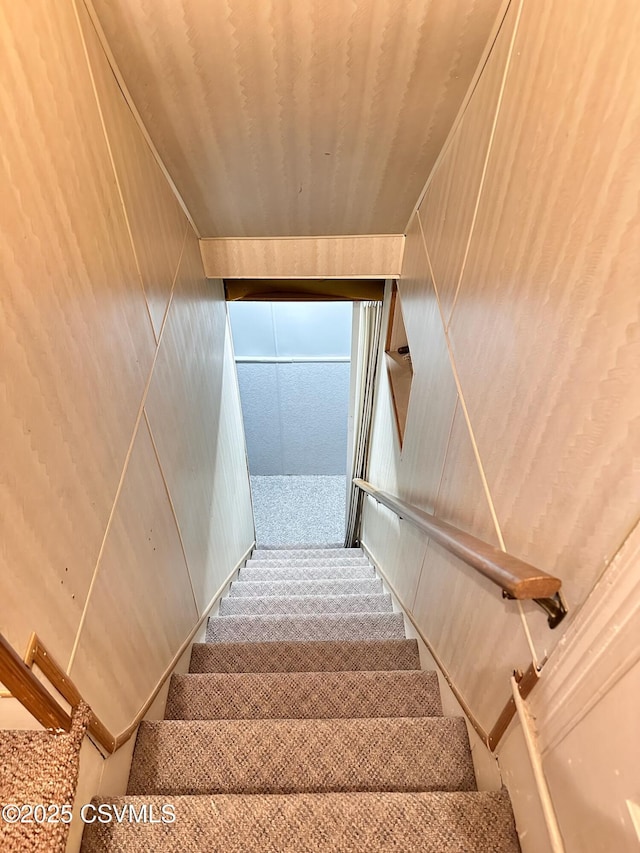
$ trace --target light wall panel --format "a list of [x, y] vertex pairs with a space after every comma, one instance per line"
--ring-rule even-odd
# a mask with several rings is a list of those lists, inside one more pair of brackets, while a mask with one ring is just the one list
[[[225, 311], [219, 288], [204, 281], [197, 240], [192, 231], [174, 301], [170, 294], [187, 226], [130, 116], [80, 3], [66, 1], [54, 4], [38, 2], [0, 10], [0, 140], [4, 157], [0, 245], [4, 289], [0, 303], [1, 391], [0, 590], [3, 600], [0, 629], [20, 654], [34, 629], [61, 665], [69, 667], [98, 715], [117, 732], [132, 722], [196, 623], [198, 613], [174, 511], [182, 496], [178, 479], [175, 502], [167, 489], [170, 473], [161, 469], [142, 410], [148, 388], [154, 388], [154, 405], [172, 413], [172, 391], [183, 381], [190, 396], [180, 415], [180, 429], [164, 438], [165, 459], [180, 458], [190, 430], [207, 434], [188, 459], [187, 477], [202, 470], [211, 474], [207, 507], [195, 511], [190, 542], [208, 542], [215, 559], [206, 564], [211, 576], [197, 575], [202, 595], [208, 602], [253, 540], [251, 505], [236, 381], [229, 340], [224, 363]], [[14, 702], [0, 703], [0, 726], [15, 725]], [[169, 382], [164, 365], [172, 346], [182, 355]], [[164, 347], [162, 318], [170, 304], [173, 318]], [[198, 334], [209, 322], [220, 332], [211, 339]], [[159, 384], [153, 385], [154, 365], [160, 369]]]
[[117, 83], [90, 18], [83, 3], [78, 1], [78, 9], [93, 77], [98, 94], [109, 144], [133, 242], [139, 271], [143, 284], [156, 338], [159, 334], [183, 246], [187, 223], [179, 204], [146, 142], [134, 117]]
[[[413, 608], [414, 616], [425, 635], [433, 643], [450, 675], [472, 707], [477, 717], [486, 730], [490, 730], [510, 695], [509, 679], [514, 669], [525, 670], [530, 661], [530, 653], [521, 624], [516, 602], [504, 600], [498, 587], [431, 541], [426, 555]], [[457, 406], [435, 508], [437, 517], [498, 547], [499, 541], [474, 455], [462, 408]]]
[[224, 344], [224, 357], [222, 379], [222, 402], [215, 444], [214, 497], [209, 523], [209, 553], [208, 569], [203, 590], [205, 602], [209, 603], [231, 571], [255, 540], [255, 533], [243, 421], [230, 327], [227, 322]]
[[476, 441], [507, 549], [562, 577], [569, 606], [575, 612], [638, 518], [637, 496], [640, 492], [640, 311], [637, 282], [640, 267], [640, 214], [636, 188], [640, 178], [640, 160], [635, 156], [640, 125], [640, 103], [634, 81], [640, 73], [640, 60], [632, 34], [640, 35], [640, 7], [622, 2], [614, 15], [603, 4], [568, 2], [545, 5], [544, 12], [526, 3], [517, 36], [467, 264], [451, 326], [451, 342]]
[[[481, 518], [468, 513], [466, 481], [484, 477], [484, 498], [509, 551], [561, 577], [571, 612], [575, 612], [639, 516], [635, 497], [640, 490], [639, 304], [635, 282], [639, 262], [640, 218], [632, 176], [640, 167], [632, 142], [640, 123], [640, 108], [628, 71], [638, 59], [629, 35], [639, 29], [637, 7], [627, 3], [615, 19], [600, 7], [589, 17], [569, 5], [546, 7], [542, 16], [526, 5], [520, 19], [512, 54], [500, 42], [510, 31], [502, 29], [465, 114], [471, 117], [506, 72], [506, 82], [474, 228], [456, 226], [447, 245], [461, 266], [471, 236], [470, 250], [450, 328], [434, 332], [429, 320], [436, 302], [430, 276], [433, 261], [425, 266], [414, 221], [407, 235], [400, 290], [415, 371], [403, 454], [387, 440], [386, 452], [377, 441], [388, 432], [377, 412], [373, 446], [387, 461], [376, 460], [371, 471], [394, 469], [399, 494], [428, 509], [439, 445], [427, 435], [429, 419], [449, 421], [453, 377], [457, 375], [468, 416], [469, 446], [478, 452], [459, 460], [448, 502], [476, 535], [483, 536]], [[544, 614], [530, 603], [524, 605], [539, 660], [556, 645], [563, 631], [550, 632]], [[503, 625], [486, 613], [486, 623], [511, 643], [511, 622]], [[440, 168], [478, 171], [475, 162], [458, 157]], [[449, 367], [436, 358], [438, 335], [449, 343]], [[428, 249], [429, 222], [438, 221], [438, 214], [420, 207]], [[428, 394], [419, 380], [421, 362], [431, 374]], [[611, 45], [620, 41], [620, 64], [611, 61]], [[440, 196], [444, 219], [451, 200], [446, 192]], [[412, 474], [402, 474], [410, 454]], [[471, 133], [463, 120], [456, 133]], [[467, 175], [454, 178], [464, 188]], [[423, 206], [436, 201], [427, 194]], [[473, 708], [474, 691], [466, 692]]]
[[403, 275], [399, 283], [399, 292], [412, 362], [413, 376], [401, 457], [401, 497], [432, 513], [435, 504], [457, 399], [457, 391], [450, 365], [446, 341], [417, 215], [408, 229]]
[[[211, 520], [218, 501], [225, 502], [226, 496], [216, 492], [216, 479], [223, 454], [218, 447], [222, 401], [223, 369], [225, 352], [226, 314], [222, 282], [205, 279], [197, 238], [189, 228], [171, 303], [145, 408], [175, 509], [199, 609], [202, 610], [231, 568], [251, 543], [247, 539], [230, 567], [224, 564], [220, 541], [226, 534], [222, 529], [213, 537], [210, 528]], [[239, 418], [235, 427], [245, 441]], [[247, 480], [245, 461], [240, 477]], [[232, 526], [238, 520], [228, 517], [227, 524]], [[237, 406], [235, 398], [229, 405]]]
[[137, 432], [124, 480], [88, 601], [86, 615], [70, 675], [89, 704], [101, 712], [101, 718], [111, 731], [118, 733], [127, 727], [148, 698], [197, 619], [197, 611], [177, 528], [146, 422], [143, 417]]
[[520, 0], [514, 0], [510, 4], [481, 76], [457, 128], [430, 179], [428, 188], [419, 208], [419, 215], [431, 263], [434, 280], [445, 321], [449, 322], [466, 256], [466, 245], [472, 230], [478, 197], [497, 113], [502, 86], [520, 8]]
[[634, 825], [630, 806], [640, 801], [640, 787], [637, 783], [638, 763], [640, 759], [640, 745], [637, 735], [637, 709], [640, 696], [640, 662], [627, 672], [591, 711], [545, 759], [544, 770], [559, 814], [567, 851], [571, 853], [589, 850], [634, 853], [638, 845], [638, 825]]
[[[615, 16], [606, 5], [570, 2], [524, 3], [510, 54], [503, 29], [419, 209], [429, 263], [442, 303], [441, 333], [448, 345], [449, 370], [437, 369], [433, 405], [454, 378], [459, 396], [435, 504], [436, 515], [561, 577], [570, 615], [554, 632], [532, 602], [523, 606], [533, 645], [530, 649], [516, 604], [501, 601], [498, 590], [431, 543], [427, 549], [414, 602], [404, 600], [482, 726], [490, 729], [509, 694], [509, 672], [535, 659], [544, 664], [541, 683], [530, 697], [548, 776], [568, 852], [614, 837], [619, 849], [632, 849], [635, 838], [623, 798], [633, 797], [633, 770], [618, 748], [629, 739], [626, 709], [638, 696], [630, 671], [633, 630], [630, 611], [637, 606], [637, 591], [621, 597], [620, 611], [608, 612], [606, 595], [619, 589], [609, 574], [638, 518], [640, 482], [640, 302], [636, 285], [640, 271], [640, 208], [638, 204], [640, 103], [635, 82], [639, 75], [640, 8], [629, 1], [617, 5]], [[513, 800], [525, 853], [536, 853], [545, 843], [532, 776], [520, 770], [528, 762], [517, 724], [500, 749], [501, 766]], [[428, 275], [416, 275], [419, 240], [408, 231], [400, 289], [414, 365], [433, 346], [434, 334], [425, 319], [433, 309], [434, 293]], [[370, 480], [383, 488], [394, 481], [403, 496], [405, 459], [390, 436], [391, 401], [383, 378], [378, 389]], [[399, 522], [369, 501], [365, 509], [363, 537], [387, 574], [399, 551]], [[425, 440], [413, 455], [414, 482], [430, 482], [434, 448]], [[478, 140], [486, 151], [487, 127], [496, 123], [482, 182], [479, 157], [469, 156]], [[408, 419], [428, 413], [428, 400], [414, 383]], [[593, 635], [594, 620], [603, 620], [603, 609], [610, 615]], [[576, 624], [585, 636], [577, 643], [572, 639]], [[609, 736], [619, 717], [621, 738]]]
[[37, 629], [55, 656], [65, 662], [70, 652], [128, 450], [154, 352], [153, 336], [72, 3], [35, 2], [26, 4], [3, 4], [0, 14], [0, 146], [2, 150], [0, 244], [3, 289], [0, 310], [1, 371], [0, 412], [2, 487], [0, 494], [0, 588], [3, 604], [0, 629], [21, 654], [31, 631]]

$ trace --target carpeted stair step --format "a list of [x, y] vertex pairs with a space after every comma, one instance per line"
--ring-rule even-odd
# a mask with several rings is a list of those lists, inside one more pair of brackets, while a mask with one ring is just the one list
[[165, 714], [165, 719], [277, 719], [442, 716], [442, 708], [436, 672], [422, 671], [392, 671], [388, 672], [335, 672], [223, 674], [217, 673], [172, 675]]
[[[397, 853], [416, 851], [423, 853], [519, 853], [519, 845], [508, 794], [504, 791], [495, 792], [363, 793], [338, 794], [178, 796], [171, 799], [175, 812], [175, 824], [128, 821], [95, 822], [86, 826], [83, 839], [82, 853], [145, 853], [162, 850], [166, 853], [247, 853], [254, 850], [263, 853]], [[105, 803], [121, 809], [131, 806], [137, 814], [144, 805], [159, 819], [165, 800], [162, 796], [95, 798], [94, 805]]]
[[[3, 729], [0, 733], [0, 802], [18, 813], [15, 820], [0, 818], [0, 850], [6, 853], [64, 853], [70, 825], [59, 817], [71, 808], [75, 797], [80, 769], [80, 752], [91, 714], [89, 707], [81, 702], [72, 712], [71, 730], [19, 730]], [[37, 804], [45, 817], [38, 819]], [[29, 805], [32, 813], [24, 811]]]
[[143, 721], [138, 731], [128, 788], [129, 794], [282, 793], [317, 793], [347, 791], [386, 791], [475, 790], [476, 786], [466, 726], [462, 717], [422, 717], [418, 718], [275, 720]]
[[294, 672], [412, 670], [420, 670], [419, 648], [415, 639], [377, 641], [367, 640], [346, 641], [276, 642], [200, 643], [193, 644], [190, 665], [190, 673], [222, 672], [229, 673]]
[[304, 559], [309, 558], [321, 558], [325, 556], [331, 558], [354, 557], [361, 557], [365, 556], [363, 551], [359, 548], [310, 548], [306, 549], [257, 549], [252, 552], [252, 559], [268, 560], [273, 559], [286, 559], [297, 556]]
[[312, 558], [301, 558], [297, 557], [261, 560], [263, 559], [251, 559], [247, 561], [246, 566], [253, 568], [280, 568], [297, 567], [322, 568], [326, 566], [367, 566], [371, 565], [365, 556], [357, 557], [333, 558], [324, 557]]
[[287, 551], [300, 550], [341, 550], [345, 547], [342, 542], [320, 542], [315, 541], [311, 542], [297, 542], [293, 543], [283, 542], [257, 543], [256, 550], [261, 551], [283, 550]]
[[219, 616], [244, 615], [278, 615], [287, 614], [296, 615], [300, 614], [304, 615], [326, 613], [355, 613], [359, 612], [384, 613], [393, 611], [391, 596], [386, 593], [376, 595], [298, 596], [250, 598], [239, 597], [223, 599], [220, 603]]
[[350, 580], [330, 579], [310, 581], [276, 581], [266, 582], [256, 581], [232, 582], [229, 592], [229, 597], [255, 597], [305, 595], [375, 595], [383, 593], [383, 587], [381, 579], [360, 579]]
[[247, 566], [239, 571], [238, 582], [250, 581], [255, 582], [297, 580], [347, 579], [375, 578], [375, 570], [373, 566], [358, 565], [354, 566], [297, 567], [282, 567], [272, 568], [262, 567], [254, 568]]
[[405, 638], [403, 617], [401, 613], [360, 613], [347, 615], [335, 614], [302, 615], [296, 616], [233, 616], [213, 617], [208, 620], [206, 642], [257, 642], [291, 640], [311, 641], [316, 640], [344, 640], [367, 639], [377, 640], [400, 639]]

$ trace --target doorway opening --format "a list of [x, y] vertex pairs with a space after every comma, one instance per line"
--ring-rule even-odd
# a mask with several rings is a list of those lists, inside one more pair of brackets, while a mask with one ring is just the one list
[[333, 302], [240, 301], [228, 303], [244, 422], [258, 547], [293, 546], [341, 546], [344, 542], [353, 311], [353, 303], [345, 301]]

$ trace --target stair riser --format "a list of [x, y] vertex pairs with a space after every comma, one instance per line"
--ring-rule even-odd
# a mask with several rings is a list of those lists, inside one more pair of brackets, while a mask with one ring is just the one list
[[193, 645], [189, 672], [196, 673], [218, 672], [225, 673], [294, 672], [414, 670], [421, 669], [417, 641], [404, 639], [387, 641], [315, 642], [249, 642]]
[[305, 596], [250, 598], [227, 598], [220, 601], [219, 616], [238, 615], [280, 615], [284, 614], [301, 615], [328, 613], [389, 613], [393, 611], [391, 596], [381, 594], [369, 596], [348, 595], [338, 596]]

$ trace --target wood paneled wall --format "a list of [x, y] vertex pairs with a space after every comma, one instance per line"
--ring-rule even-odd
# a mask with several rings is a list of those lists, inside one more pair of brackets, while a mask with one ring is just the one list
[[118, 732], [132, 722], [218, 588], [254, 539], [241, 416], [221, 283], [206, 280], [196, 238], [124, 100], [81, 0], [9, 5], [0, 9], [0, 145], [3, 156], [0, 243], [3, 289], [0, 307], [2, 479], [0, 498], [1, 598], [0, 629], [20, 652], [35, 629], [109, 727]]
[[[538, 661], [564, 654], [563, 636], [639, 518], [640, 461], [640, 155], [640, 102], [636, 82], [640, 75], [640, 7], [630, 0], [617, 4], [513, 0], [473, 94], [449, 139], [408, 228], [400, 290], [415, 372], [403, 448], [399, 450], [386, 378], [381, 371], [369, 481], [561, 577], [571, 615], [553, 633], [533, 603], [523, 609]], [[516, 603], [503, 601], [498, 591], [369, 499], [365, 512], [363, 539], [390, 578], [482, 725], [489, 729], [510, 694], [509, 676], [513, 667], [525, 668], [532, 658]], [[554, 748], [544, 757], [558, 795], [560, 781], [580, 789], [579, 763], [557, 770], [565, 753]], [[566, 796], [559, 802], [561, 825], [578, 851], [579, 800]], [[625, 824], [608, 793], [600, 795], [604, 814]], [[583, 739], [587, 764], [598, 748]]]

